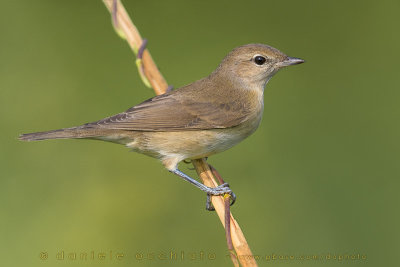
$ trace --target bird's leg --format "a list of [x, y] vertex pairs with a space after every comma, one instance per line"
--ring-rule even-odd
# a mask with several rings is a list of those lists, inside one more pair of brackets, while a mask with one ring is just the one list
[[213, 188], [206, 186], [182, 172], [178, 169], [174, 169], [169, 171], [175, 174], [194, 185], [200, 189], [201, 190], [207, 193], [207, 198], [206, 209], [209, 210], [214, 210], [214, 209], [210, 203], [211, 203], [211, 196], [215, 196], [227, 194], [231, 195], [232, 199], [235, 199], [235, 195], [229, 187], [228, 183], [224, 183], [218, 186]]

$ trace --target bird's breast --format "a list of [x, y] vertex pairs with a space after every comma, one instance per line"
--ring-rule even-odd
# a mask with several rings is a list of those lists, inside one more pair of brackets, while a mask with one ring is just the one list
[[256, 131], [259, 126], [262, 119], [263, 111], [263, 98], [256, 96], [250, 104], [249, 110], [246, 117], [241, 123], [236, 126], [224, 129], [216, 129], [212, 131], [215, 133], [213, 143], [210, 147], [212, 147], [213, 153], [217, 153], [225, 150], [230, 148], [239, 143]]

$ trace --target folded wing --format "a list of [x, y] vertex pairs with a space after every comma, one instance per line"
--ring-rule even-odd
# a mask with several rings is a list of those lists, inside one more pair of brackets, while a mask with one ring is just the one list
[[170, 131], [193, 130], [205, 129], [226, 128], [233, 127], [243, 122], [249, 112], [240, 100], [227, 103], [216, 103], [205, 99], [183, 98], [174, 94], [167, 94], [154, 97], [119, 114], [94, 122], [81, 126], [90, 128], [95, 127], [111, 129], [129, 130], [136, 131]]

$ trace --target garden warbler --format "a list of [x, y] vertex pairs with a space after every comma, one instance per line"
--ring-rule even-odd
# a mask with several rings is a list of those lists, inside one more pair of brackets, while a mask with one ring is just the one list
[[263, 93], [268, 80], [281, 68], [292, 65], [303, 63], [302, 59], [290, 57], [272, 47], [262, 44], [249, 44], [238, 47], [229, 53], [222, 61], [216, 70], [206, 77], [193, 83], [173, 91], [149, 99], [119, 114], [76, 127], [43, 132], [24, 134], [19, 137], [20, 140], [31, 141], [49, 139], [84, 138], [108, 141], [124, 145], [136, 151], [160, 159], [166, 169], [188, 181], [207, 193], [209, 199], [210, 195], [234, 194], [226, 183], [212, 189], [206, 186], [182, 172], [177, 167], [179, 162], [186, 159], [199, 159], [226, 150], [237, 144], [255, 131], [260, 123], [263, 111]]

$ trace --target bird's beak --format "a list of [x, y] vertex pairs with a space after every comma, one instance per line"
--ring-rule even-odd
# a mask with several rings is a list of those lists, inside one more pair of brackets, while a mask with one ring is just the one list
[[291, 57], [287, 57], [286, 59], [282, 61], [277, 63], [276, 66], [279, 67], [279, 68], [288, 66], [293, 65], [300, 64], [306, 62], [303, 59]]

